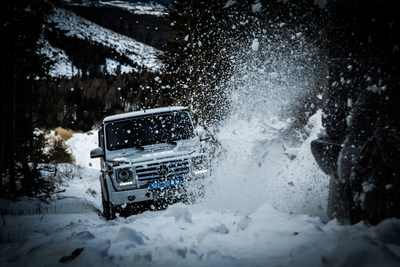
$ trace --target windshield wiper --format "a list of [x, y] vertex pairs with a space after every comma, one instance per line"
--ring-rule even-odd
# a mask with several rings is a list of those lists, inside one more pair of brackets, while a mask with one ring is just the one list
[[164, 143], [171, 144], [171, 145], [175, 145], [176, 147], [177, 143], [176, 141], [166, 140], [165, 139]]
[[142, 146], [138, 145], [133, 145], [129, 147], [134, 148], [141, 150], [145, 150], [146, 149]]
[[168, 140], [157, 140], [153, 143], [156, 144], [166, 144], [175, 145], [176, 147], [177, 143], [176, 141]]

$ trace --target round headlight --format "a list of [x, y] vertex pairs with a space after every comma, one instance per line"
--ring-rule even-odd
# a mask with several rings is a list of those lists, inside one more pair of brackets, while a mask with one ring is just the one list
[[118, 172], [118, 179], [123, 182], [126, 182], [131, 179], [131, 172], [127, 169], [123, 169]]

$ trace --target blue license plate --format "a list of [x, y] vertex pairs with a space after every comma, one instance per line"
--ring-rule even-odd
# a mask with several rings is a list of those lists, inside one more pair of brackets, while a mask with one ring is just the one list
[[164, 189], [167, 188], [174, 187], [182, 185], [182, 179], [170, 179], [172, 180], [159, 181], [153, 182], [148, 185], [150, 190]]

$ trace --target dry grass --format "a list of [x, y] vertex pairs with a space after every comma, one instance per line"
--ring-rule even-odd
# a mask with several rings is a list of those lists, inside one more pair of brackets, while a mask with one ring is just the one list
[[72, 137], [72, 134], [75, 132], [69, 129], [65, 129], [61, 127], [58, 127], [53, 130], [58, 134], [56, 135], [58, 135], [65, 141]]

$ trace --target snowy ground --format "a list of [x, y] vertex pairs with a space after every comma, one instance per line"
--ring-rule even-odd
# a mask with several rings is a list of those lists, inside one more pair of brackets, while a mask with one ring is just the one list
[[61, 171], [72, 173], [73, 179], [66, 180], [65, 192], [59, 194], [58, 199], [47, 205], [30, 199], [17, 203], [0, 201], [2, 214], [11, 212], [15, 215], [1, 215], [1, 225], [0, 266], [225, 266], [400, 266], [400, 220], [390, 219], [373, 228], [362, 223], [351, 226], [341, 226], [335, 220], [329, 221], [325, 216], [328, 177], [324, 176], [315, 164], [309, 150], [309, 143], [319, 131], [319, 113], [311, 118], [309, 126], [310, 136], [296, 152], [297, 158], [289, 161], [279, 140], [275, 138], [280, 125], [272, 120], [266, 125], [254, 118], [251, 122], [234, 118], [223, 127], [219, 137], [226, 152], [220, 160], [210, 181], [205, 199], [194, 205], [175, 204], [162, 211], [151, 211], [126, 218], [118, 218], [113, 221], [106, 221], [101, 215], [100, 189], [98, 180], [99, 162], [89, 158], [89, 149], [96, 147], [97, 134], [75, 134], [68, 142], [72, 149], [78, 166], [60, 165]]

